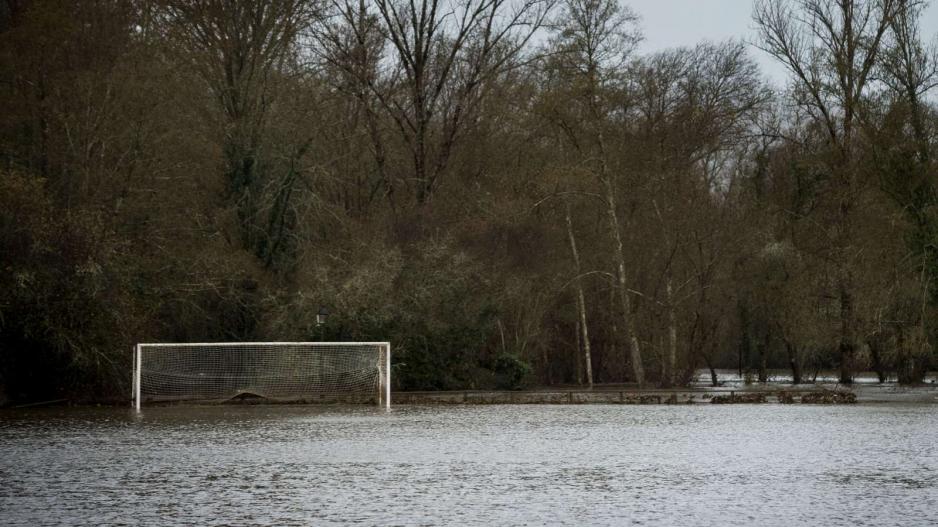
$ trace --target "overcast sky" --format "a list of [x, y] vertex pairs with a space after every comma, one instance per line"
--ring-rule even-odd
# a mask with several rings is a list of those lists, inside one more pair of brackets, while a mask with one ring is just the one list
[[[677, 46], [691, 46], [702, 40], [721, 41], [730, 38], [742, 38], [752, 42], [755, 35], [751, 18], [752, 0], [619, 0], [628, 5], [642, 17], [642, 25], [645, 37], [640, 49], [642, 53], [650, 52]], [[751, 48], [752, 55], [762, 66], [763, 71], [776, 82], [784, 84], [787, 74], [783, 68], [766, 54], [755, 48]], [[933, 1], [931, 6], [925, 11], [921, 20], [923, 37], [930, 41], [938, 35], [938, 1]]]

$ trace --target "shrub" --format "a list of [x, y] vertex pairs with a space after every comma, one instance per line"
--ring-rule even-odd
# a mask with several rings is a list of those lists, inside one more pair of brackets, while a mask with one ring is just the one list
[[493, 368], [495, 375], [497, 388], [507, 390], [517, 390], [522, 388], [525, 377], [531, 373], [531, 368], [528, 363], [513, 355], [507, 354], [502, 354], [495, 360]]

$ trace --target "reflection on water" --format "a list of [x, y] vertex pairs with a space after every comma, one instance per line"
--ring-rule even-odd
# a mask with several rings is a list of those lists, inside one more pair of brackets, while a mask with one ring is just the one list
[[114, 524], [171, 525], [303, 525], [358, 524], [449, 525], [633, 524], [654, 525], [938, 525], [938, 405], [882, 405], [848, 406], [569, 406], [399, 407], [388, 413], [371, 408], [243, 407], [151, 408], [138, 417], [129, 411], [111, 409], [0, 411], [0, 525], [91, 525]]

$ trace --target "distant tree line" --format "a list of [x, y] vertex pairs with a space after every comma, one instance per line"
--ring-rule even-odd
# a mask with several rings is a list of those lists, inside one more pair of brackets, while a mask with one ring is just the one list
[[[715, 42], [639, 55], [640, 20], [626, 4], [610, 0], [3, 0], [0, 4], [0, 402], [60, 397], [101, 399], [129, 393], [132, 344], [147, 341], [304, 340], [391, 340], [396, 389], [514, 388], [522, 384], [633, 383], [664, 386], [688, 384], [698, 368], [740, 368], [764, 380], [769, 368], [789, 368], [796, 383], [810, 381], [819, 369], [836, 369], [845, 384], [862, 368], [903, 383], [918, 383], [936, 363], [938, 276], [938, 40], [918, 30], [925, 2], [916, 0], [758, 0], [752, 8], [758, 40]], [[754, 45], [771, 54], [790, 74], [783, 90], [769, 85], [752, 58]], [[333, 313], [325, 327], [315, 326], [315, 314], [324, 305]]]

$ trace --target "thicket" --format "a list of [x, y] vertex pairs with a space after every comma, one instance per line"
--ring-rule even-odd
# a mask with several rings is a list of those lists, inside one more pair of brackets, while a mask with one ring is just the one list
[[[784, 90], [769, 86], [752, 59], [753, 47], [733, 40], [639, 55], [640, 22], [628, 6], [611, 0], [449, 1], [170, 0], [89, 1], [9, 0], [0, 3], [0, 401], [121, 398], [129, 391], [131, 346], [142, 341], [273, 340], [391, 340], [396, 389], [514, 388], [532, 384], [633, 382], [668, 386], [688, 383], [698, 368], [738, 367], [763, 377], [769, 367], [787, 367], [799, 383], [821, 368], [838, 368], [844, 383], [863, 367], [905, 383], [920, 382], [935, 361], [938, 255], [936, 45], [917, 30], [923, 2], [890, 0], [756, 2], [752, 9], [758, 42], [792, 72]], [[333, 313], [325, 327], [314, 323], [323, 305]]]

